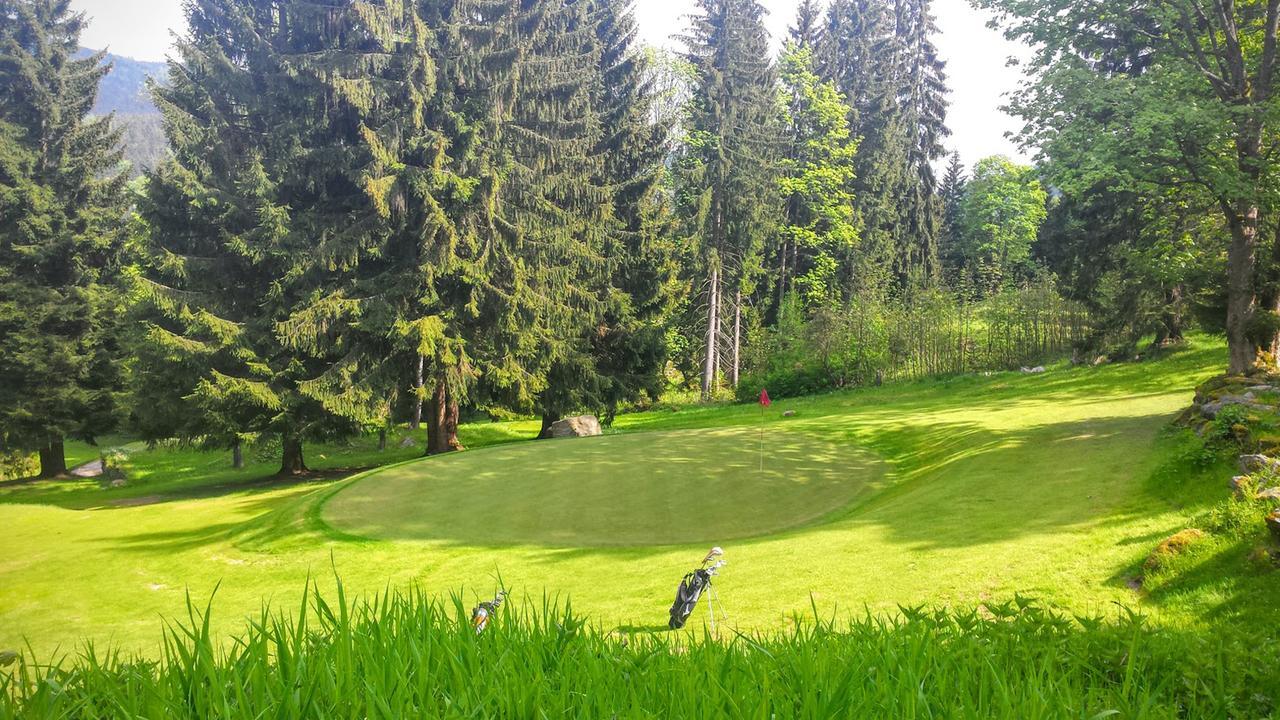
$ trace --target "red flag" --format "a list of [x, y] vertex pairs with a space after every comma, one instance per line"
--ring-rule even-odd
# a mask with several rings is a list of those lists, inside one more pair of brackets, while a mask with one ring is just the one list
[[760, 405], [764, 407], [768, 407], [772, 404], [769, 396], [766, 389], [762, 389], [759, 399]]

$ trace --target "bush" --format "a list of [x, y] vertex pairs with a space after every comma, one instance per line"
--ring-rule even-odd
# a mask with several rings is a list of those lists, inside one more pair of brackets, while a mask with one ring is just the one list
[[856, 297], [843, 306], [820, 305], [806, 309], [796, 297], [788, 297], [781, 306], [775, 327], [753, 332], [745, 354], [745, 373], [739, 388], [739, 400], [752, 400], [763, 386], [775, 397], [791, 397], [853, 386], [865, 386], [883, 380], [901, 380], [993, 370], [1014, 369], [1065, 353], [1087, 329], [1083, 312], [1060, 297], [1051, 282], [1046, 281], [1015, 290], [1009, 290], [976, 303], [940, 289], [916, 289], [892, 301], [872, 295]]

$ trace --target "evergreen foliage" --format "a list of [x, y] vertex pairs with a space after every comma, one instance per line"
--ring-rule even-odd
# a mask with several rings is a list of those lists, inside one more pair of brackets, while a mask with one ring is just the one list
[[381, 173], [387, 132], [395, 132], [420, 110], [424, 54], [396, 52], [403, 44], [422, 43], [422, 28], [411, 8], [395, 0], [337, 6], [317, 0], [283, 0], [249, 5], [231, 0], [198, 0], [187, 5], [190, 35], [180, 43], [167, 86], [154, 90], [166, 121], [173, 158], [151, 177], [143, 213], [152, 228], [148, 267], [141, 284], [150, 317], [145, 332], [167, 363], [185, 363], [196, 372], [170, 375], [177, 383], [170, 389], [196, 410], [177, 432], [235, 443], [237, 439], [269, 433], [282, 439], [281, 473], [304, 472], [303, 440], [349, 434], [380, 420], [385, 400], [368, 381], [380, 359], [366, 352], [350, 331], [366, 322], [355, 270], [382, 252], [392, 229], [386, 218], [389, 199]]
[[70, 0], [0, 0], [0, 448], [40, 452], [42, 477], [66, 472], [62, 441], [68, 437], [90, 440], [112, 429], [117, 419], [117, 396], [121, 386], [118, 322], [122, 297], [125, 177], [113, 172], [122, 157], [110, 117], [89, 117], [101, 81], [110, 68], [101, 66], [102, 54], [77, 57], [84, 16], [70, 12]]
[[776, 116], [776, 71], [770, 59], [768, 34], [763, 23], [764, 9], [754, 0], [699, 0], [688, 35], [684, 39], [689, 49], [688, 60], [696, 73], [693, 95], [689, 104], [685, 145], [679, 168], [681, 175], [680, 201], [697, 255], [689, 272], [698, 279], [706, 298], [703, 352], [702, 395], [708, 399], [715, 389], [721, 365], [728, 358], [735, 386], [742, 325], [742, 297], [752, 291], [761, 271], [765, 244], [772, 236], [778, 204], [777, 163], [782, 144]]

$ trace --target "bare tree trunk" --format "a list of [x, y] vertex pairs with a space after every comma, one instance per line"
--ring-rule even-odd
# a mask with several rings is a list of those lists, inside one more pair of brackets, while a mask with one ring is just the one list
[[416, 430], [420, 429], [423, 409], [424, 367], [425, 358], [420, 355], [417, 358], [416, 371], [414, 410], [410, 428]]
[[64, 439], [60, 436], [51, 436], [46, 446], [39, 449], [40, 473], [39, 478], [52, 478], [67, 475], [64, 447]]
[[293, 435], [286, 435], [282, 441], [282, 462], [278, 475], [299, 475], [308, 471], [304, 458], [302, 441]]
[[385, 427], [379, 429], [378, 440], [378, 449], [380, 452], [386, 450], [387, 444], [387, 431]]
[[242, 469], [244, 466], [243, 449], [243, 445], [241, 440], [238, 437], [234, 442], [232, 448], [232, 465], [233, 469]]
[[741, 305], [742, 297], [740, 289], [735, 295], [735, 309], [734, 328], [733, 351], [732, 384], [735, 389], [738, 387], [740, 374], [741, 332]]
[[431, 455], [446, 454], [464, 449], [457, 437], [460, 410], [457, 401], [448, 390], [447, 383], [443, 380], [438, 380], [431, 400], [427, 417], [428, 433], [426, 454]]
[[710, 400], [713, 392], [717, 360], [718, 324], [719, 312], [719, 268], [714, 268], [711, 274], [709, 296], [708, 325], [706, 343], [706, 354], [701, 392], [703, 401]]

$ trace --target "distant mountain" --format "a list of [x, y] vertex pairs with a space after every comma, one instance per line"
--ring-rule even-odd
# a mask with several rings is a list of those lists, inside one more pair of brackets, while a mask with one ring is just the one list
[[[147, 62], [108, 53], [104, 61], [112, 66], [112, 70], [101, 82], [97, 99], [91, 112], [96, 115], [116, 114], [116, 123], [124, 132], [125, 159], [131, 164], [133, 174], [140, 174], [143, 169], [154, 168], [163, 156], [165, 145], [160, 113], [152, 101], [147, 86], [148, 78], [164, 81], [168, 66], [162, 62]], [[79, 57], [88, 57], [96, 51], [85, 48], [80, 51]]]
[[[158, 112], [148, 93], [147, 78], [165, 79], [168, 66], [162, 62], [147, 62], [108, 53], [104, 61], [112, 66], [112, 70], [101, 82], [98, 97], [93, 109], [94, 114], [104, 115], [113, 112], [130, 115], [139, 114], [154, 114]], [[82, 57], [87, 57], [96, 51], [85, 48], [78, 54]]]

